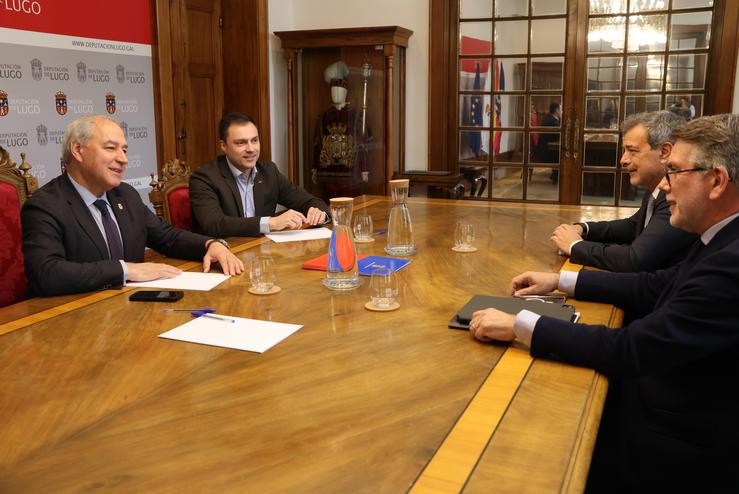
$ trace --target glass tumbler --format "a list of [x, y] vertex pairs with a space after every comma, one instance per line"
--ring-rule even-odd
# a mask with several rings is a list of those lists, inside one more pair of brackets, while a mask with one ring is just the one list
[[371, 271], [370, 286], [370, 292], [372, 305], [377, 308], [382, 309], [387, 309], [393, 306], [398, 293], [398, 286], [397, 279], [394, 272], [388, 268], [378, 268]]
[[259, 293], [266, 293], [271, 291], [275, 285], [276, 277], [273, 258], [269, 256], [257, 256], [252, 258], [249, 264], [249, 274], [252, 291]]

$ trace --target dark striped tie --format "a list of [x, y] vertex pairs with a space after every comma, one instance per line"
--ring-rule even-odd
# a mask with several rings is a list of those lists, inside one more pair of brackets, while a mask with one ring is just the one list
[[94, 204], [101, 213], [103, 226], [104, 228], [111, 260], [119, 260], [124, 259], [123, 247], [119, 233], [114, 220], [111, 216], [105, 201], [99, 199], [94, 202]]

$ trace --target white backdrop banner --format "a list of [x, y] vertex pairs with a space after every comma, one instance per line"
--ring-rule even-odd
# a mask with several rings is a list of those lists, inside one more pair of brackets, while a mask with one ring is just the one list
[[147, 205], [150, 178], [149, 173], [156, 173], [156, 146], [151, 47], [150, 0], [136, 0], [100, 2], [96, 0], [8, 0], [0, 2], [0, 145], [8, 149], [13, 160], [20, 162], [20, 153], [24, 151], [40, 186], [62, 173], [61, 142], [66, 125], [83, 114], [103, 114], [118, 120], [124, 129], [129, 146], [129, 162], [125, 180], [137, 189]]

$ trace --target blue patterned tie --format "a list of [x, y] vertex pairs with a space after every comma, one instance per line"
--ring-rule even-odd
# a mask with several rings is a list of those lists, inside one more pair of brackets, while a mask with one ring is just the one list
[[111, 216], [105, 201], [99, 199], [94, 202], [94, 204], [101, 213], [103, 226], [104, 228], [111, 260], [119, 260], [124, 259], [123, 247], [119, 233], [114, 220]]

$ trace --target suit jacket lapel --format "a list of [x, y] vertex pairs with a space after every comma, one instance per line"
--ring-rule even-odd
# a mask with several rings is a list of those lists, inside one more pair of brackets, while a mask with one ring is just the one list
[[66, 174], [62, 176], [61, 183], [65, 190], [64, 195], [75, 219], [96, 247], [102, 259], [109, 259], [108, 248], [103, 235], [88, 208], [72, 184], [68, 176]]
[[644, 224], [646, 217], [649, 199], [651, 195], [651, 191], [644, 194], [641, 205], [638, 211], [637, 236], [643, 232], [644, 228]]
[[224, 181], [227, 185], [232, 194], [234, 202], [236, 205], [238, 216], [243, 218], [244, 214], [244, 207], [243, 200], [237, 184], [233, 175], [229, 167], [225, 156], [220, 156], [218, 162], [219, 170]]

